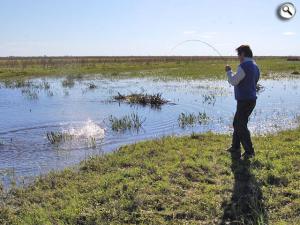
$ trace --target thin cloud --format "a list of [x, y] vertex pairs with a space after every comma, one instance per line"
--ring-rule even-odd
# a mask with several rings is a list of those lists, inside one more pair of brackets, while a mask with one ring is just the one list
[[186, 35], [189, 35], [197, 33], [197, 31], [195, 30], [189, 30], [182, 32]]
[[194, 37], [205, 38], [212, 38], [216, 36], [217, 32], [200, 32], [196, 30], [187, 30], [183, 32], [185, 36], [186, 35], [194, 35], [192, 36], [197, 35]]
[[203, 38], [212, 38], [214, 36], [210, 35], [201, 35], [198, 37]]
[[203, 38], [212, 38], [216, 36], [217, 32], [204, 32], [200, 34], [200, 37]]
[[291, 31], [282, 33], [283, 35], [290, 36], [296, 35], [296, 33], [294, 32], [289, 32]]

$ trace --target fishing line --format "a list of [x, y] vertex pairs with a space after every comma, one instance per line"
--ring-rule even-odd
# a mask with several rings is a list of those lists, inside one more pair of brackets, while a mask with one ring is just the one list
[[199, 42], [203, 44], [204, 44], [209, 47], [221, 57], [223, 61], [224, 60], [226, 63], [227, 61], [227, 59], [221, 54], [219, 50], [212, 45], [207, 42], [197, 39], [189, 39], [191, 40], [186, 40], [179, 43], [173, 47], [170, 51], [171, 52], [172, 52], [178, 47], [187, 43], [192, 42]]

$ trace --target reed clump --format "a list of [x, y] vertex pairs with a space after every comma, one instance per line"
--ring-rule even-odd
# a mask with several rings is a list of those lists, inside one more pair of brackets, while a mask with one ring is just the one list
[[193, 126], [197, 124], [207, 124], [210, 118], [209, 117], [205, 112], [199, 112], [198, 115], [197, 115], [193, 113], [181, 113], [178, 118], [178, 123], [181, 128], [184, 128], [188, 126]]
[[49, 131], [51, 132], [47, 132], [46, 136], [48, 140], [51, 144], [58, 144], [62, 142], [73, 140], [75, 136], [73, 135], [68, 134], [68, 133], [56, 131], [57, 132]]
[[204, 94], [202, 95], [203, 99], [203, 103], [205, 103], [209, 105], [214, 105], [216, 101], [216, 95], [214, 93], [210, 93], [208, 94]]
[[[67, 133], [68, 132], [63, 132], [55, 131], [57, 132], [50, 131], [52, 132], [47, 132], [46, 136], [49, 142], [54, 145], [57, 145], [64, 142], [71, 141], [75, 140], [81, 138], [76, 135]], [[95, 137], [88, 137], [85, 139], [88, 148], [96, 148], [97, 144], [96, 139]]]
[[62, 86], [66, 88], [70, 88], [74, 87], [75, 83], [74, 79], [72, 77], [68, 77], [62, 81]]
[[133, 130], [138, 131], [141, 129], [143, 123], [145, 122], [146, 118], [144, 118], [140, 117], [137, 113], [131, 113], [130, 115], [126, 115], [120, 118], [115, 117], [111, 115], [109, 119], [110, 125], [112, 130], [118, 132], [129, 130]]
[[151, 105], [149, 106], [158, 107], [169, 102], [169, 101], [163, 98], [161, 93], [151, 94], [138, 93], [134, 93], [127, 95], [123, 95], [118, 92], [118, 95], [113, 97], [114, 100], [126, 102], [130, 104]]
[[93, 83], [89, 83], [87, 85], [89, 90], [90, 89], [96, 89], [97, 87], [98, 86]]
[[265, 89], [266, 88], [262, 85], [258, 83], [256, 86], [256, 91], [258, 94], [264, 91]]

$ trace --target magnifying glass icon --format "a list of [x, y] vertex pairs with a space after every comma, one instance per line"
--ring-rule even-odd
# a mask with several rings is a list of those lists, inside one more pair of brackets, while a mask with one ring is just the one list
[[287, 6], [285, 6], [281, 9], [285, 12], [288, 13], [292, 16], [293, 16], [292, 12], [290, 11], [289, 6], [285, 5]]
[[296, 13], [296, 8], [293, 3], [288, 2], [284, 2], [286, 3], [281, 4], [278, 8], [277, 12], [280, 19], [286, 20], [290, 19], [294, 17]]

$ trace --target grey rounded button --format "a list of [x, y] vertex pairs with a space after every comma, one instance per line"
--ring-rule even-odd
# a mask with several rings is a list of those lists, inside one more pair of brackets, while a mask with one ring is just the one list
[[294, 17], [296, 13], [296, 9], [294, 5], [295, 4], [289, 3], [291, 2], [287, 2], [282, 4], [279, 6], [278, 12], [279, 16], [283, 19], [290, 19]]

